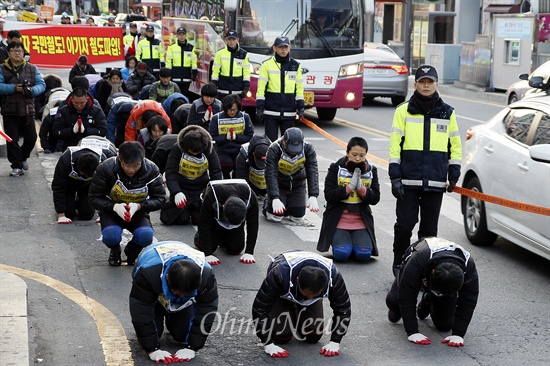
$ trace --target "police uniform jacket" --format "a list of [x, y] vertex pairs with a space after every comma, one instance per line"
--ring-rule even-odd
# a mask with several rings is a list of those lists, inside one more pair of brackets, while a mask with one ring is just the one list
[[[121, 166], [118, 157], [111, 157], [100, 164], [94, 174], [89, 191], [89, 201], [91, 206], [101, 212], [112, 211], [115, 203], [126, 203], [135, 202], [141, 205], [141, 211], [148, 212], [159, 210], [165, 202], [165, 191], [162, 178], [156, 165], [145, 157], [140, 168], [133, 177], [128, 177], [124, 172]], [[113, 193], [115, 186], [119, 187], [117, 180], [128, 190], [142, 190], [147, 187], [147, 196], [143, 199], [136, 193], [136, 199], [129, 198], [124, 200], [113, 197]]]
[[[227, 154], [235, 157], [238, 154], [242, 144], [249, 142], [254, 134], [254, 127], [249, 115], [244, 112], [240, 111], [233, 117], [229, 117], [225, 112], [221, 112], [213, 116], [209, 125], [209, 131], [215, 143], [215, 147], [218, 154]], [[236, 138], [233, 140], [227, 140], [227, 134], [232, 128]]]
[[242, 145], [236, 160], [236, 165], [235, 174], [236, 178], [244, 179], [257, 194], [266, 195], [265, 168], [260, 169], [256, 164], [254, 156], [254, 150], [260, 145], [265, 145], [269, 146], [271, 143], [270, 139], [265, 135], [255, 135], [251, 138], [250, 142]]
[[390, 140], [389, 167], [389, 175], [391, 179], [402, 179], [403, 186], [407, 189], [419, 189], [443, 192], [446, 188], [447, 179], [451, 182], [457, 182], [460, 175], [460, 170], [462, 155], [462, 149], [456, 117], [453, 108], [445, 103], [439, 98], [432, 110], [424, 116], [421, 111], [416, 100], [416, 95], [413, 95], [408, 102], [403, 103], [397, 107], [394, 116]]
[[[201, 249], [206, 256], [211, 255], [211, 243], [212, 239], [211, 235], [213, 231], [215, 223], [223, 227], [230, 225], [225, 220], [223, 214], [223, 205], [228, 198], [233, 196], [242, 199], [247, 208], [246, 217], [245, 219], [247, 232], [245, 253], [253, 255], [258, 233], [259, 225], [259, 212], [257, 199], [248, 184], [243, 179], [226, 179], [224, 180], [212, 181], [207, 186], [203, 194], [203, 201], [201, 208], [199, 219], [199, 233]], [[245, 225], [244, 221], [241, 225]]]
[[244, 89], [248, 89], [250, 86], [250, 66], [247, 52], [238, 46], [234, 49], [230, 49], [228, 45], [216, 53], [212, 69], [212, 82], [218, 85], [218, 93], [229, 94], [233, 92], [238, 94], [242, 93]]
[[[189, 334], [185, 346], [195, 351], [203, 348], [213, 323], [218, 306], [218, 295], [216, 278], [211, 267], [204, 259], [204, 254], [180, 242], [171, 242], [167, 241], [152, 244], [145, 248], [139, 257], [133, 271], [133, 281], [129, 299], [131, 319], [141, 346], [148, 353], [160, 348], [160, 343], [155, 322], [155, 307], [159, 302], [169, 312], [176, 312], [192, 306], [194, 310], [188, 325], [182, 322], [181, 327], [189, 327]], [[180, 260], [189, 260], [201, 267], [201, 282], [199, 288], [191, 294], [181, 298], [171, 292], [166, 279], [170, 266], [175, 262]]]
[[307, 266], [322, 268], [327, 274], [329, 280], [320, 297], [316, 298], [320, 301], [327, 297], [333, 310], [331, 341], [339, 343], [347, 331], [349, 325], [351, 313], [351, 303], [343, 277], [331, 260], [315, 253], [297, 251], [283, 253], [274, 258], [268, 269], [267, 275], [262, 284], [253, 302], [252, 315], [256, 325], [256, 334], [264, 344], [272, 343], [269, 332], [268, 316], [276, 302], [282, 299], [299, 303], [302, 302], [302, 306], [307, 306], [307, 300], [300, 294], [296, 279], [301, 268]]
[[271, 199], [279, 198], [280, 194], [280, 189], [290, 191], [298, 187], [305, 186], [307, 180], [308, 196], [319, 196], [318, 168], [315, 150], [312, 145], [305, 141], [303, 144], [303, 151], [291, 158], [284, 150], [282, 146], [282, 142], [283, 136], [271, 144], [267, 152], [266, 159], [265, 176], [267, 188], [267, 192]]
[[105, 159], [105, 156], [100, 149], [92, 149], [80, 147], [69, 147], [60, 157], [57, 162], [51, 187], [52, 187], [54, 206], [57, 213], [65, 213], [66, 208], [65, 206], [66, 196], [68, 192], [75, 192], [87, 187], [89, 188], [92, 177], [82, 178], [76, 168], [76, 163], [81, 155], [84, 153], [95, 153], [100, 161]]
[[428, 275], [438, 262], [453, 262], [459, 265], [464, 271], [464, 284], [458, 292], [458, 296], [454, 321], [452, 328], [452, 335], [464, 336], [473, 315], [477, 302], [479, 290], [478, 276], [475, 264], [469, 253], [458, 245], [443, 239], [433, 237], [419, 240], [411, 245], [405, 255], [407, 257], [398, 278], [398, 295], [401, 314], [407, 335], [418, 333], [418, 324], [416, 314], [416, 306], [418, 293], [422, 289], [429, 291], [426, 287]]
[[376, 205], [380, 200], [380, 186], [378, 178], [377, 168], [369, 164], [366, 171], [362, 174], [361, 179], [363, 185], [366, 186], [367, 192], [363, 199], [356, 191], [346, 195], [346, 186], [350, 182], [352, 174], [345, 168], [348, 157], [343, 157], [336, 162], [331, 164], [325, 179], [325, 186], [324, 191], [326, 202], [326, 209], [323, 215], [323, 219], [317, 249], [322, 252], [328, 251], [331, 245], [336, 228], [345, 209], [351, 212], [359, 212], [365, 224], [370, 237], [373, 243], [373, 248], [372, 255], [377, 257], [378, 253], [375, 232], [374, 221], [370, 205]]
[[152, 37], [151, 38], [146, 36], [145, 38], [140, 40], [137, 45], [136, 56], [139, 60], [148, 65], [149, 71], [158, 71], [163, 66], [164, 62], [165, 53], [163, 45], [161, 41]]
[[[177, 145], [174, 145], [171, 150], [166, 163], [166, 184], [172, 196], [182, 191], [188, 198], [193, 197], [198, 198], [210, 180], [217, 180], [223, 178], [218, 156], [213, 147], [212, 141], [211, 137], [207, 131], [197, 126], [187, 126], [179, 133]], [[207, 141], [209, 146], [200, 156], [196, 157], [188, 155], [183, 145], [183, 135], [194, 129], [199, 129], [201, 132], [201, 137]]]
[[297, 61], [291, 58], [282, 59], [276, 55], [262, 63], [259, 74], [257, 91], [256, 96], [256, 108], [264, 110], [264, 116], [282, 120], [295, 119], [296, 115], [296, 109], [300, 109], [304, 108], [304, 90], [302, 73], [300, 65]]
[[172, 69], [172, 81], [177, 82], [191, 82], [192, 75], [197, 73], [197, 57], [194, 50], [194, 46], [188, 42], [182, 43], [176, 42], [168, 47], [166, 57], [166, 63], [167, 67]]
[[[58, 108], [53, 125], [53, 130], [54, 134], [59, 140], [63, 140], [67, 146], [75, 146], [84, 137], [94, 135], [105, 137], [107, 132], [107, 123], [105, 115], [99, 104], [95, 104], [93, 98], [88, 94], [87, 99], [87, 103], [82, 111], [77, 111], [72, 102], [72, 96], [67, 97], [65, 105]], [[84, 133], [74, 133], [73, 126], [80, 120], [85, 128]]]

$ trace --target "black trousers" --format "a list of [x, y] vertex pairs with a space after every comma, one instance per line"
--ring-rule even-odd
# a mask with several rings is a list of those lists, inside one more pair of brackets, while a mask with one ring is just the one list
[[66, 187], [65, 198], [65, 216], [73, 220], [75, 217], [77, 211], [81, 220], [91, 220], [95, 213], [95, 209], [91, 207], [88, 201], [88, 193], [90, 184], [76, 188], [77, 187], [68, 186]]
[[[440, 331], [447, 331], [451, 329], [454, 322], [457, 300], [458, 299], [456, 295], [452, 296], [446, 296], [438, 297], [428, 294], [428, 302], [431, 303], [430, 314], [435, 327]], [[399, 303], [397, 280], [394, 280], [391, 288], [386, 297], [386, 304], [388, 308], [397, 314], [401, 315]]]
[[284, 133], [288, 128], [295, 127], [295, 119], [288, 119], [282, 120], [278, 118], [274, 118], [270, 116], [264, 115], [265, 133], [272, 142], [278, 139], [278, 128], [280, 130], [281, 137]]
[[189, 306], [177, 312], [168, 312], [161, 303], [157, 301], [154, 308], [155, 314], [155, 323], [159, 340], [162, 335], [164, 330], [164, 324], [176, 342], [182, 343], [186, 342], [191, 327], [190, 323], [194, 313], [194, 306]]
[[[29, 158], [37, 140], [37, 133], [33, 115], [21, 116], [3, 115], [3, 124], [5, 133], [13, 140], [6, 143], [8, 161], [11, 163], [11, 169], [22, 169], [23, 165], [22, 163]], [[19, 146], [19, 140], [22, 136], [23, 140], [23, 144]]]
[[393, 265], [399, 265], [402, 261], [402, 257], [405, 251], [411, 243], [410, 241], [414, 227], [418, 221], [420, 212], [420, 223], [418, 233], [418, 238], [436, 236], [438, 231], [438, 223], [443, 196], [443, 192], [437, 192], [412, 189], [405, 189], [404, 199], [396, 201], [396, 215], [397, 219], [394, 228], [394, 241], [393, 246], [394, 258]]
[[271, 339], [278, 344], [285, 344], [293, 338], [310, 343], [315, 343], [319, 341], [323, 334], [324, 329], [323, 306], [323, 300], [321, 299], [308, 306], [303, 306], [291, 301], [280, 298], [275, 304], [269, 314], [268, 324], [272, 327]]
[[218, 247], [224, 247], [228, 254], [232, 255], [236, 255], [240, 254], [243, 250], [245, 246], [245, 230], [244, 232], [245, 223], [234, 229], [229, 230], [222, 227], [216, 223], [214, 223], [212, 232], [211, 237], [211, 253], [214, 253]]

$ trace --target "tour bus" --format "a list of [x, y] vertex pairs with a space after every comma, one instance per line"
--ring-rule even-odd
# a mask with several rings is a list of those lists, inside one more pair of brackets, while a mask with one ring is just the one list
[[287, 36], [291, 43], [291, 56], [300, 62], [304, 79], [305, 98], [306, 107], [315, 107], [319, 118], [330, 121], [335, 117], [337, 108], [360, 108], [362, 104], [363, 72], [363, 44], [365, 40], [364, 30], [366, 29], [365, 2], [369, 0], [171, 0], [169, 3], [165, 0], [164, 5], [163, 27], [164, 39], [166, 46], [175, 40], [175, 30], [181, 26], [187, 28], [187, 40], [194, 45], [199, 61], [199, 82], [193, 83], [190, 90], [198, 94], [203, 83], [209, 81], [216, 51], [225, 46], [222, 35], [229, 30], [236, 30], [240, 36], [239, 45], [248, 52], [251, 66], [251, 80], [250, 97], [243, 100], [243, 106], [254, 107], [259, 70], [262, 62], [273, 56], [272, 45], [277, 36]]

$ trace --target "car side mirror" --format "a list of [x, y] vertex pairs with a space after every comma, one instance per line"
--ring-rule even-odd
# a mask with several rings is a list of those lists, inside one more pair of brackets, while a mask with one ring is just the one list
[[528, 80], [529, 75], [525, 73], [523, 74], [521, 74], [517, 77], [521, 80]]
[[528, 82], [528, 83], [530, 87], [539, 89], [548, 90], [550, 86], [548, 84], [544, 84], [544, 82], [543, 77], [535, 76], [536, 77], [531, 77]]
[[538, 145], [534, 145], [529, 148], [529, 152], [531, 159], [532, 159], [539, 162], [546, 163], [550, 163], [550, 144], [542, 144]]

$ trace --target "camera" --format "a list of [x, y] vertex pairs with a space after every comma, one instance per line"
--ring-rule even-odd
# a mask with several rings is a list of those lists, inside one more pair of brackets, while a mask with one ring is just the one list
[[32, 94], [32, 86], [31, 82], [25, 79], [22, 83], [21, 85], [23, 89], [23, 95], [28, 96]]

